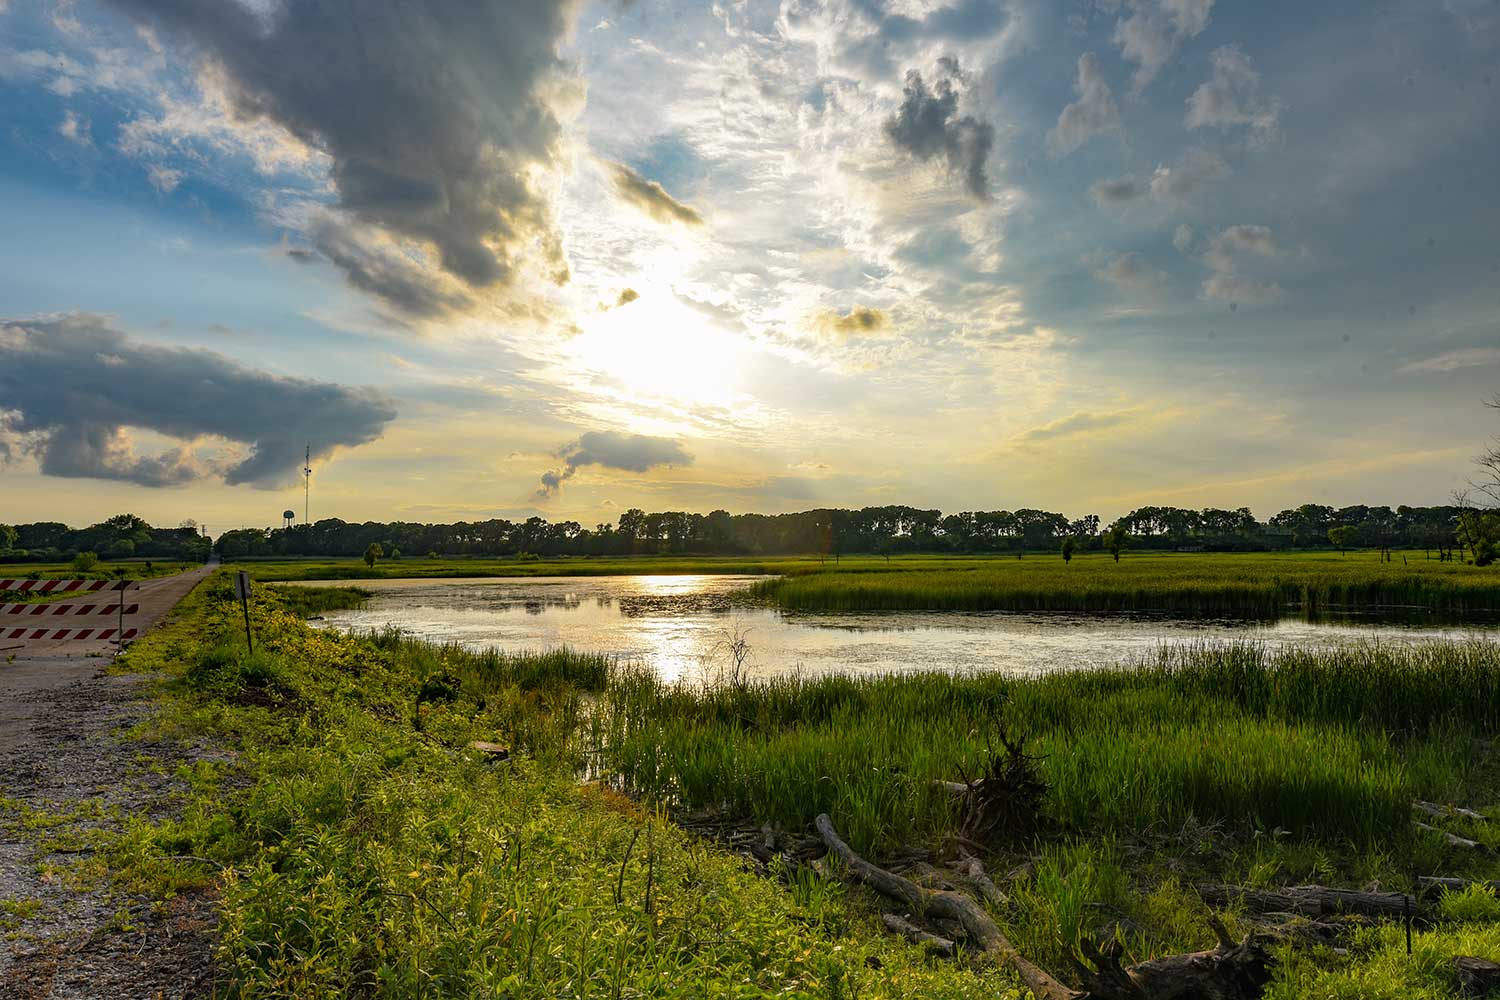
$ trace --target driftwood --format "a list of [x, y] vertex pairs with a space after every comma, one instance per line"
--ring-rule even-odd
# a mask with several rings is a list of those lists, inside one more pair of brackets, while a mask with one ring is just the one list
[[1453, 958], [1453, 963], [1458, 975], [1464, 995], [1471, 997], [1482, 997], [1491, 996], [1500, 990], [1500, 964], [1481, 958], [1466, 956]]
[[1471, 850], [1480, 849], [1484, 846], [1476, 841], [1437, 828], [1425, 823], [1418, 822], [1414, 825], [1419, 829], [1431, 833], [1439, 834], [1447, 845], [1452, 847]]
[[1416, 880], [1419, 886], [1425, 889], [1442, 889], [1452, 891], [1462, 891], [1471, 885], [1477, 884], [1493, 892], [1500, 893], [1500, 881], [1493, 881], [1483, 880], [1475, 882], [1468, 879], [1453, 877], [1419, 876]]
[[981, 861], [977, 857], [961, 851], [962, 861], [960, 871], [976, 888], [981, 898], [990, 905], [1000, 909], [1009, 903], [1008, 898], [989, 877]]
[[1252, 936], [1235, 944], [1217, 919], [1209, 918], [1220, 944], [1214, 950], [1160, 958], [1127, 967], [1121, 965], [1118, 941], [1102, 950], [1086, 939], [1079, 946], [1094, 968], [1074, 960], [1082, 989], [1073, 989], [1019, 953], [980, 904], [971, 897], [952, 891], [927, 889], [861, 858], [840, 838], [829, 817], [821, 813], [814, 823], [830, 853], [838, 857], [854, 878], [904, 906], [910, 912], [928, 918], [956, 920], [983, 955], [1012, 968], [1038, 1000], [1254, 1000], [1270, 978], [1270, 955]]
[[1474, 810], [1457, 806], [1440, 804], [1423, 800], [1414, 800], [1412, 804], [1414, 809], [1427, 815], [1436, 818], [1457, 817], [1477, 821], [1486, 821], [1486, 816]]
[[894, 933], [904, 936], [934, 953], [946, 957], [952, 957], [957, 950], [953, 941], [924, 930], [899, 915], [884, 912], [882, 920], [886, 927]]
[[1264, 890], [1218, 885], [1198, 885], [1198, 892], [1205, 902], [1218, 906], [1242, 904], [1248, 909], [1263, 913], [1288, 913], [1306, 916], [1319, 916], [1345, 913], [1384, 917], [1400, 917], [1417, 914], [1417, 903], [1411, 896], [1399, 893], [1369, 892], [1310, 885], [1271, 890]]

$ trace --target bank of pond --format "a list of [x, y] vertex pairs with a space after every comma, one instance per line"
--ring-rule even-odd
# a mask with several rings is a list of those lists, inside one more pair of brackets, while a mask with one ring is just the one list
[[[646, 665], [571, 651], [477, 651], [416, 641], [393, 630], [352, 636], [314, 628], [274, 588], [258, 588], [251, 610], [258, 648], [245, 652], [238, 606], [219, 577], [194, 594], [181, 621], [137, 644], [126, 664], [171, 678], [162, 732], [221, 741], [239, 751], [176, 823], [135, 828], [125, 857], [133, 877], [216, 879], [223, 898], [223, 954], [236, 997], [311, 995], [335, 982], [371, 995], [829, 996], [1024, 996], [1025, 983], [1012, 966], [986, 960], [971, 928], [905, 912], [935, 937], [958, 939], [957, 959], [890, 934], [878, 919], [885, 904], [818, 844], [821, 815], [857, 856], [930, 885], [971, 853], [997, 894], [975, 893], [978, 908], [1022, 955], [1071, 982], [1074, 958], [1113, 942], [1123, 964], [1215, 947], [1214, 919], [1234, 937], [1268, 934], [1268, 997], [1458, 997], [1460, 955], [1500, 960], [1500, 904], [1484, 881], [1499, 878], [1500, 818], [1500, 644], [1482, 639], [1301, 649], [1241, 644], [1168, 648], [1146, 663], [1022, 678], [991, 674], [724, 678], [716, 684], [668, 683]], [[1415, 958], [1407, 959], [1401, 921], [1307, 917], [1273, 924], [1246, 895], [1310, 883], [1411, 894]], [[975, 823], [984, 781], [1014, 792], [1000, 821]], [[209, 858], [226, 873], [175, 865], [170, 856]], [[1212, 908], [1198, 886], [1231, 887]], [[760, 844], [743, 859], [713, 844]], [[1422, 877], [1459, 878], [1445, 895]]]

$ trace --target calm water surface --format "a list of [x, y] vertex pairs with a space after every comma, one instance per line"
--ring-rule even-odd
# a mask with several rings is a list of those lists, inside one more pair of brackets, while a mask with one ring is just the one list
[[945, 612], [791, 613], [746, 605], [733, 596], [759, 578], [723, 575], [354, 581], [376, 594], [362, 610], [328, 613], [326, 624], [360, 632], [392, 625], [421, 638], [456, 642], [473, 649], [537, 650], [561, 646], [611, 654], [653, 665], [665, 678], [715, 678], [728, 662], [726, 642], [737, 630], [748, 639], [750, 673], [761, 676], [788, 673], [997, 670], [1024, 673], [1109, 665], [1153, 655], [1162, 644], [1238, 641], [1327, 645], [1371, 640], [1409, 642], [1425, 639], [1498, 635], [1495, 625], [1453, 626], [1364, 622], [1314, 623], [1291, 618], [1272, 623], [1131, 616], [1086, 616], [1058, 613], [963, 613]]

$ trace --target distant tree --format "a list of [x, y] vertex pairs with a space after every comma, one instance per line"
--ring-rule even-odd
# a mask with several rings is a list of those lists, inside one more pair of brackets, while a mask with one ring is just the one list
[[1125, 524], [1121, 522], [1116, 522], [1101, 536], [1104, 548], [1111, 554], [1115, 562], [1119, 562], [1122, 550], [1126, 545], [1129, 536]]
[[363, 555], [363, 559], [368, 567], [372, 568], [377, 560], [383, 557], [384, 553], [382, 547], [377, 541], [368, 545]]
[[96, 553], [89, 551], [77, 553], [72, 562], [72, 569], [79, 572], [88, 572], [93, 570], [98, 565], [99, 559]]
[[4, 524], [0, 524], [0, 551], [9, 550], [15, 547], [19, 536], [17, 529], [9, 525]]
[[1066, 565], [1070, 563], [1073, 557], [1076, 545], [1075, 537], [1069, 536], [1062, 541], [1061, 548], [1061, 553]]
[[112, 560], [127, 559], [135, 554], [135, 544], [131, 539], [121, 538], [111, 542], [106, 546], [103, 554], [106, 559]]
[[389, 558], [393, 560], [400, 560], [402, 557], [399, 546], [393, 546], [389, 554]]
[[1330, 542], [1341, 551], [1341, 554], [1347, 554], [1347, 549], [1357, 544], [1359, 536], [1359, 528], [1347, 525], [1328, 529], [1327, 534]]
[[431, 560], [435, 560], [439, 558], [439, 556], [436, 550], [428, 550], [427, 557]]

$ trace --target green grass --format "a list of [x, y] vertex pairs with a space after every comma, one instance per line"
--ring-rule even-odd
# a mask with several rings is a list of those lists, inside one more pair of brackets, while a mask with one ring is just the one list
[[311, 618], [327, 611], [341, 610], [362, 607], [374, 593], [364, 588], [348, 586], [324, 587], [292, 587], [276, 586], [272, 589], [284, 608], [305, 618]]
[[1307, 614], [1380, 608], [1401, 608], [1450, 613], [1500, 610], [1500, 570], [1425, 559], [1418, 553], [1396, 553], [1394, 562], [1381, 563], [1374, 553], [1279, 553], [1273, 554], [1127, 553], [1118, 564], [1102, 553], [1077, 556], [1070, 565], [1057, 556], [980, 560], [957, 558], [948, 561], [853, 565], [759, 582], [754, 589], [758, 596], [788, 610], [815, 611], [928, 610], [999, 611], [1142, 612], [1272, 618], [1292, 610]]
[[[269, 589], [257, 590], [251, 617], [260, 643], [252, 656], [236, 641], [239, 611], [221, 574], [187, 600], [181, 620], [133, 645], [122, 667], [157, 672], [167, 678], [169, 700], [152, 733], [158, 738], [208, 739], [235, 750], [234, 765], [218, 778], [201, 774], [178, 819], [157, 824], [137, 817], [108, 853], [119, 881], [159, 896], [212, 882], [220, 893], [219, 996], [245, 998], [334, 996], [551, 998], [561, 996], [693, 998], [726, 996], [1020, 998], [1004, 974], [931, 964], [921, 952], [881, 932], [866, 905], [820, 879], [791, 892], [622, 796], [577, 782], [573, 769], [577, 720], [564, 719], [566, 702], [579, 706], [582, 688], [603, 683], [609, 664], [566, 653], [510, 657], [426, 646], [389, 634], [354, 638], [310, 629]], [[466, 748], [471, 739], [502, 740], [516, 752], [499, 765]]]
[[[106, 852], [119, 880], [161, 895], [212, 882], [221, 894], [220, 961], [224, 997], [402, 996], [619, 997], [1020, 997], [1005, 973], [932, 961], [877, 929], [868, 895], [806, 869], [769, 880], [666, 821], [676, 806], [701, 806], [795, 829], [826, 809], [852, 843], [877, 857], [912, 841], [939, 844], [954, 831], [951, 800], [928, 780], [977, 769], [994, 719], [1029, 730], [1048, 781], [1053, 824], [1034, 842], [998, 846], [990, 861], [997, 878], [1023, 858], [1031, 869], [1004, 883], [1012, 902], [994, 914], [1022, 950], [1061, 972], [1080, 936], [1119, 935], [1130, 961], [1211, 945], [1192, 881], [1408, 885], [1415, 872], [1496, 877], [1495, 854], [1462, 855], [1410, 830], [1412, 794], [1490, 809], [1500, 802], [1500, 773], [1478, 741], [1500, 729], [1500, 647], [1484, 642], [1275, 654], [1251, 646], [1181, 651], [1135, 668], [1020, 679], [936, 675], [788, 680], [708, 689], [665, 686], [641, 668], [566, 651], [482, 654], [421, 643], [392, 632], [353, 637], [307, 626], [277, 588], [258, 588], [251, 606], [257, 652], [242, 649], [238, 608], [221, 573], [188, 598], [178, 619], [132, 646], [121, 666], [162, 676], [166, 701], [151, 734], [221, 745], [228, 763], [199, 769], [177, 820], [136, 819]], [[1446, 897], [1417, 937], [1419, 962], [1406, 962], [1398, 928], [1359, 931], [1347, 956], [1285, 944], [1273, 997], [1458, 996], [1445, 962], [1455, 953], [1500, 957], [1493, 897], [1475, 890]], [[504, 764], [467, 750], [476, 738], [513, 748]], [[1489, 823], [1450, 824], [1499, 847]]]
[[1478, 642], [1273, 653], [1252, 645], [1179, 651], [1138, 669], [1053, 674], [1024, 680], [994, 675], [786, 678], [732, 687], [694, 688], [664, 684], [648, 671], [620, 674], [604, 695], [594, 738], [628, 787], [647, 798], [696, 807], [721, 804], [742, 815], [805, 827], [819, 811], [838, 816], [851, 843], [865, 851], [939, 836], [953, 825], [951, 799], [930, 782], [977, 773], [997, 722], [1030, 736], [1051, 788], [1049, 810], [1065, 829], [1133, 834], [1178, 829], [1190, 821], [1228, 825], [1247, 834], [1278, 830], [1367, 845], [1404, 835], [1411, 797], [1463, 796], [1474, 738], [1500, 730], [1500, 646]]

